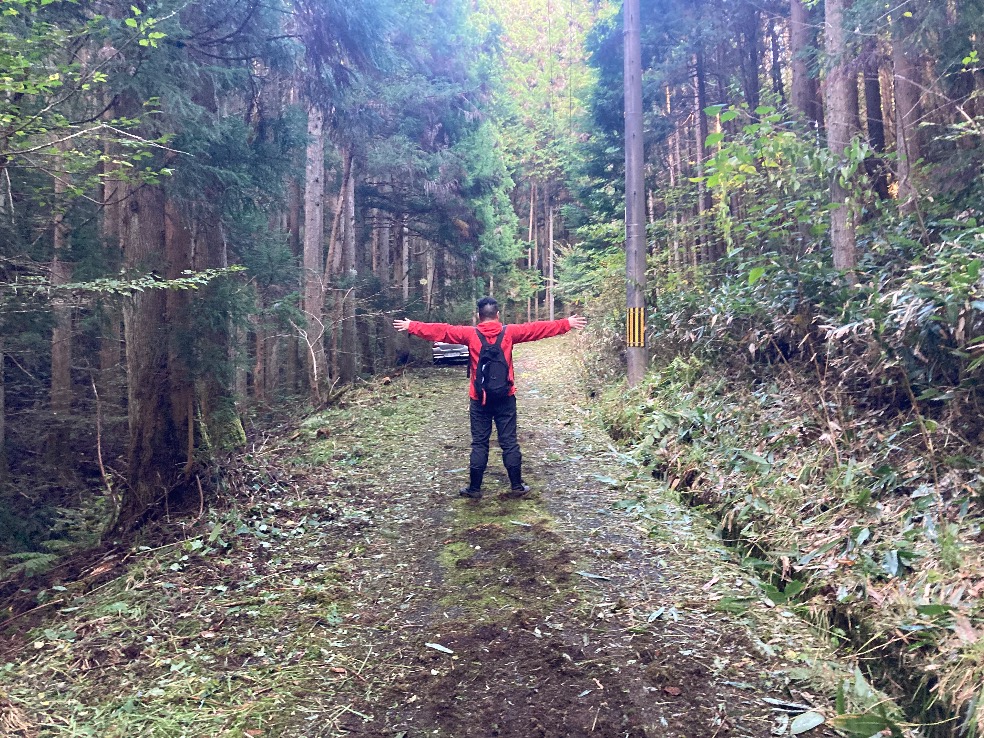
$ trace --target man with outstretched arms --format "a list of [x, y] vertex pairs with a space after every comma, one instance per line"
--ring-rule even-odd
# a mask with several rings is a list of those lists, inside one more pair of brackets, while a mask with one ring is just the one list
[[393, 321], [394, 329], [432, 341], [468, 345], [470, 358], [470, 424], [472, 441], [469, 465], [469, 485], [459, 491], [459, 495], [480, 500], [483, 476], [487, 465], [492, 424], [496, 426], [503, 462], [509, 477], [511, 489], [507, 496], [520, 497], [530, 491], [522, 478], [522, 457], [517, 438], [517, 417], [512, 350], [514, 344], [547, 338], [564, 334], [571, 330], [585, 328], [586, 318], [576, 315], [557, 320], [505, 325], [501, 324], [498, 304], [493, 297], [484, 297], [478, 301], [478, 325], [474, 327], [398, 319]]

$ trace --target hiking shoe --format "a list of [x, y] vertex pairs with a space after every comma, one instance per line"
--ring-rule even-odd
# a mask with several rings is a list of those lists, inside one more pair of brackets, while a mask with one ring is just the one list
[[523, 497], [530, 491], [530, 487], [524, 483], [522, 483], [518, 486], [514, 486], [507, 492], [502, 495], [504, 497], [510, 499], [515, 499]]
[[458, 494], [459, 496], [477, 500], [482, 498], [482, 493], [481, 489], [474, 489], [470, 487], [466, 487], [459, 490]]

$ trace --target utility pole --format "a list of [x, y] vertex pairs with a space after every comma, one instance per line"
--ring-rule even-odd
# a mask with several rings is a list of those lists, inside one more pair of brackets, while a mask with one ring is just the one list
[[639, 0], [624, 0], [623, 12], [624, 32], [624, 105], [625, 127], [625, 193], [626, 295], [627, 317], [626, 335], [627, 355], [627, 377], [629, 386], [635, 386], [641, 381], [646, 371], [647, 356], [645, 342], [646, 242], [644, 196], [642, 83]]

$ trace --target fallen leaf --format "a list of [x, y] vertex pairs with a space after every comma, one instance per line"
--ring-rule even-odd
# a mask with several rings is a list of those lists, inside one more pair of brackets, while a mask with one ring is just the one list
[[334, 673], [341, 674], [346, 674], [348, 673], [346, 669], [341, 667], [331, 667], [330, 671]]
[[797, 735], [808, 731], [824, 723], [825, 719], [823, 715], [815, 711], [808, 711], [797, 716], [792, 722], [790, 726], [790, 731], [792, 735]]
[[666, 686], [663, 691], [672, 696], [679, 696], [682, 694], [682, 690], [678, 687], [674, 686]]
[[607, 581], [611, 579], [610, 577], [603, 575], [595, 574], [590, 572], [584, 571], [577, 571], [576, 573], [581, 576], [585, 578], [599, 580], [605, 580]]
[[454, 651], [440, 644], [434, 643], [425, 643], [425, 646], [443, 653], [449, 654], [453, 654]]
[[86, 578], [91, 578], [99, 576], [113, 569], [115, 565], [112, 561], [109, 562], [101, 563], [91, 570], [86, 576]]
[[770, 733], [777, 736], [783, 736], [787, 734], [790, 720], [788, 713], [781, 713], [776, 716], [775, 725], [771, 728]]
[[953, 630], [962, 644], [971, 645], [975, 643], [979, 638], [979, 634], [966, 616], [961, 614], [954, 615], [954, 623]]

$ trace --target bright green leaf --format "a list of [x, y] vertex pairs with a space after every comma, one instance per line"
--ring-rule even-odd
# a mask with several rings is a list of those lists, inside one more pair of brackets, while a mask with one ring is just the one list
[[870, 713], [863, 714], [847, 714], [834, 716], [829, 722], [832, 726], [858, 738], [869, 738], [883, 730], [891, 727], [886, 718]]

